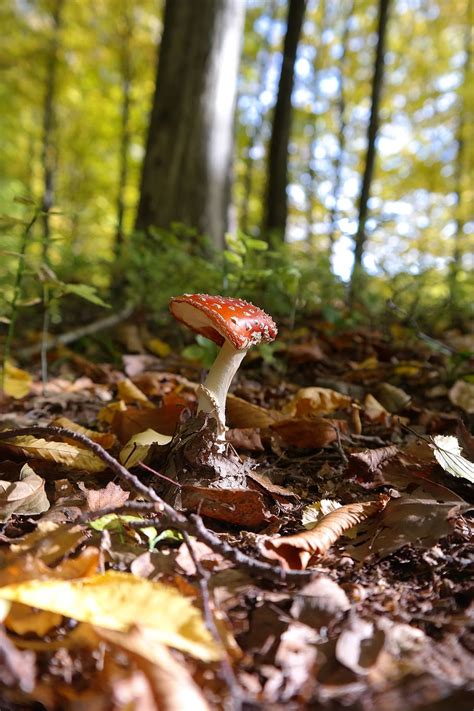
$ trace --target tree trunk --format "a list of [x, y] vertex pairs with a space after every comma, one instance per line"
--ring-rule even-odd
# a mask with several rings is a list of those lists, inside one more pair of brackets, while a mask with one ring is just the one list
[[291, 100], [294, 81], [294, 70], [298, 45], [301, 33], [306, 4], [306, 0], [290, 0], [289, 4], [287, 25], [278, 91], [273, 120], [268, 159], [267, 192], [266, 197], [264, 231], [267, 235], [274, 234], [283, 241], [285, 235], [288, 209], [287, 198], [288, 170], [288, 150], [291, 126], [291, 119], [292, 107]]
[[54, 200], [54, 181], [56, 169], [57, 159], [54, 135], [56, 121], [55, 112], [55, 105], [58, 59], [61, 23], [64, 0], [56, 0], [52, 14], [52, 24], [50, 45], [47, 59], [45, 93], [43, 107], [43, 120], [42, 153], [41, 157], [43, 172], [43, 190], [41, 200], [43, 230], [42, 241], [42, 258], [47, 264], [49, 260], [50, 230], [50, 213]]
[[[456, 231], [453, 238], [453, 251], [449, 271], [449, 287], [450, 307], [453, 323], [459, 322], [459, 276], [462, 270], [464, 222], [462, 211], [462, 200], [464, 183], [465, 167], [465, 134], [466, 106], [461, 94], [461, 105], [458, 112], [457, 142], [458, 146], [455, 171], [456, 213]], [[467, 29], [464, 48], [465, 56], [463, 70], [463, 86], [467, 86], [469, 81], [469, 71], [471, 67], [471, 55], [470, 30]], [[468, 29], [471, 26], [468, 16]], [[472, 171], [467, 170], [468, 174], [472, 175]]]
[[362, 271], [362, 260], [366, 239], [366, 224], [368, 212], [368, 203], [374, 170], [376, 153], [376, 140], [379, 127], [379, 111], [381, 95], [383, 86], [385, 45], [390, 0], [380, 0], [379, 6], [378, 29], [378, 35], [372, 86], [371, 108], [367, 136], [367, 147], [365, 167], [358, 204], [358, 229], [355, 237], [354, 254], [354, 261], [349, 290], [349, 298], [352, 302]]
[[125, 193], [128, 181], [128, 158], [131, 139], [130, 124], [130, 113], [132, 78], [132, 61], [131, 44], [133, 29], [130, 9], [126, 3], [123, 13], [123, 32], [121, 37], [120, 52], [121, 100], [121, 124], [119, 158], [119, 180], [117, 200], [117, 220], [115, 244], [115, 255], [117, 259], [121, 256], [124, 238]]
[[329, 222], [330, 226], [329, 239], [329, 255], [331, 258], [336, 238], [336, 231], [339, 214], [338, 204], [341, 196], [342, 186], [342, 172], [346, 141], [346, 105], [344, 87], [344, 80], [346, 59], [350, 28], [350, 21], [354, 8], [354, 2], [352, 2], [348, 10], [345, 22], [342, 40], [342, 53], [340, 58], [338, 70], [339, 76], [339, 93], [337, 106], [338, 120], [338, 152], [334, 166], [334, 183], [333, 198], [334, 202], [330, 211]]
[[164, 26], [160, 50], [156, 86], [142, 175], [140, 197], [136, 225], [138, 229], [146, 229], [153, 225], [168, 228], [172, 222], [184, 223], [211, 237], [215, 247], [222, 247], [225, 233], [228, 229], [233, 149], [233, 125], [239, 57], [245, 9], [245, 3], [240, 0], [166, 0]]

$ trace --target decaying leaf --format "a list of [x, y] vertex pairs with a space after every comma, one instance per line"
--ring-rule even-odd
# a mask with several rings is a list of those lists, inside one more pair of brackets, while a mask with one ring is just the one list
[[152, 629], [157, 641], [187, 652], [204, 661], [212, 661], [219, 658], [220, 652], [205, 626], [200, 612], [191, 602], [172, 587], [135, 577], [129, 573], [108, 572], [79, 580], [37, 580], [0, 587], [0, 598], [32, 606], [112, 630], [125, 631], [134, 625], [141, 625]]
[[253, 489], [240, 489], [212, 488], [200, 486], [184, 485], [181, 490], [181, 502], [184, 509], [198, 512], [204, 516], [236, 525], [252, 528], [257, 528], [272, 520], [273, 516], [266, 506], [264, 497], [260, 492]]
[[4, 522], [8, 520], [13, 513], [36, 515], [44, 512], [48, 510], [50, 506], [45, 490], [45, 480], [36, 474], [32, 468], [26, 463], [22, 468], [20, 472], [19, 480], [13, 482], [0, 480], [0, 522]]
[[264, 541], [261, 547], [263, 553], [269, 558], [278, 560], [282, 566], [288, 569], [305, 569], [314, 557], [323, 555], [339, 537], [349, 529], [383, 510], [390, 498], [385, 495], [380, 495], [378, 499], [369, 502], [348, 504], [324, 516], [316, 526], [310, 530], [279, 538], [271, 538]]
[[72, 527], [68, 524], [58, 524], [51, 521], [39, 521], [34, 531], [11, 544], [10, 548], [11, 554], [18, 555], [28, 553], [39, 558], [47, 565], [53, 565], [61, 559], [65, 554], [74, 552], [79, 543], [83, 541], [86, 536], [86, 530], [80, 526], [74, 526]]
[[316, 629], [327, 624], [336, 617], [347, 610], [351, 607], [350, 602], [345, 592], [337, 583], [327, 576], [321, 576], [313, 580], [297, 591], [291, 610], [292, 616], [299, 621]]
[[24, 435], [2, 442], [2, 446], [32, 458], [41, 459], [48, 461], [52, 461], [56, 463], [72, 469], [81, 469], [91, 472], [99, 472], [104, 470], [106, 466], [103, 462], [90, 451], [65, 442], [51, 441], [29, 435]]
[[302, 524], [306, 530], [310, 530], [315, 527], [318, 522], [326, 515], [338, 509], [342, 506], [339, 502], [329, 499], [321, 499], [321, 500], [307, 506], [305, 506], [302, 512]]
[[30, 391], [32, 380], [30, 375], [25, 371], [17, 368], [7, 361], [3, 374], [0, 368], [0, 385], [2, 382], [2, 375], [3, 377], [3, 390], [6, 395], [16, 399], [20, 399], [26, 396]]
[[461, 448], [457, 439], [455, 436], [448, 436], [438, 435], [433, 438], [433, 443], [432, 447], [437, 461], [443, 469], [454, 476], [466, 479], [474, 484], [474, 463], [462, 456], [461, 452]]
[[164, 435], [172, 436], [175, 432], [180, 422], [180, 417], [183, 410], [183, 405], [171, 405], [153, 409], [150, 408], [142, 409], [135, 407], [127, 407], [115, 410], [111, 422], [111, 427], [121, 443], [127, 443], [133, 436], [141, 433], [148, 429], [151, 429]]
[[294, 418], [278, 421], [271, 425], [271, 429], [288, 444], [298, 447], [319, 449], [330, 445], [332, 442], [337, 441], [338, 431], [344, 434], [348, 432], [348, 425], [346, 421], [340, 420], [320, 418], [315, 417], [313, 418]]
[[305, 418], [319, 415], [323, 415], [349, 408], [351, 404], [351, 398], [336, 391], [331, 389], [320, 387], [307, 387], [299, 390], [296, 394], [283, 408], [283, 413], [287, 415]]
[[394, 445], [390, 445], [390, 446], [373, 449], [367, 449], [361, 452], [357, 452], [349, 454], [351, 467], [358, 473], [363, 474], [373, 474], [386, 462], [396, 455], [399, 451], [398, 447]]
[[122, 449], [119, 456], [121, 463], [130, 468], [135, 467], [137, 463], [145, 460], [152, 446], [157, 445], [163, 446], [169, 443], [173, 437], [162, 434], [152, 429], [148, 429], [133, 436]]

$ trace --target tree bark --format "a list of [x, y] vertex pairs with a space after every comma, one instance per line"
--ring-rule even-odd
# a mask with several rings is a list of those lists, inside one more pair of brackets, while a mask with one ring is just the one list
[[337, 106], [338, 118], [338, 152], [334, 166], [334, 183], [333, 198], [334, 202], [330, 211], [329, 222], [330, 226], [329, 239], [329, 256], [331, 257], [336, 239], [336, 231], [337, 221], [339, 214], [338, 203], [341, 196], [342, 186], [342, 172], [346, 140], [346, 105], [344, 87], [344, 78], [350, 27], [350, 21], [354, 8], [354, 2], [352, 2], [348, 10], [343, 31], [342, 44], [342, 53], [340, 58], [338, 70], [339, 76], [339, 93]]
[[154, 99], [142, 174], [140, 198], [136, 222], [137, 229], [145, 230], [151, 226], [167, 228], [174, 222], [181, 222], [211, 237], [215, 247], [222, 247], [225, 233], [228, 229], [233, 149], [234, 116], [238, 67], [245, 9], [245, 3], [240, 0], [167, 0]]
[[349, 290], [349, 298], [352, 302], [362, 271], [362, 261], [366, 240], [366, 224], [368, 213], [368, 203], [374, 170], [376, 154], [376, 140], [379, 127], [379, 110], [384, 78], [384, 68], [385, 48], [390, 0], [379, 0], [378, 34], [372, 88], [371, 108], [367, 136], [367, 148], [365, 165], [358, 205], [358, 229], [355, 237], [354, 254], [354, 261]]
[[130, 122], [131, 93], [132, 83], [132, 60], [131, 43], [133, 31], [131, 12], [126, 2], [123, 13], [123, 30], [120, 40], [120, 52], [121, 100], [121, 126], [119, 156], [119, 180], [117, 200], [117, 221], [115, 243], [115, 256], [118, 260], [121, 256], [124, 238], [124, 218], [126, 206], [125, 196], [128, 180], [128, 169], [129, 165], [128, 158], [131, 139]]
[[61, 27], [64, 0], [56, 0], [52, 12], [52, 24], [50, 45], [47, 59], [45, 93], [43, 107], [43, 127], [41, 160], [43, 169], [43, 190], [41, 200], [43, 230], [42, 241], [42, 258], [47, 264], [49, 260], [50, 230], [50, 213], [54, 200], [54, 183], [57, 161], [56, 148], [54, 140], [54, 134], [56, 122], [55, 110], [58, 58], [60, 39], [59, 35]]
[[294, 81], [294, 71], [298, 44], [300, 38], [306, 6], [306, 0], [290, 0], [289, 4], [287, 25], [278, 91], [273, 120], [268, 159], [266, 204], [265, 205], [264, 233], [268, 236], [274, 234], [282, 241], [285, 235], [288, 211], [287, 193], [288, 177], [288, 151], [291, 127], [291, 121], [292, 107], [291, 100]]

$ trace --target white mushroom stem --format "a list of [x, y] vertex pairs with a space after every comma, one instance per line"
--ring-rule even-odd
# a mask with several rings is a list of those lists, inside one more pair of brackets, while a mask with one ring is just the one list
[[204, 383], [198, 390], [198, 411], [202, 411], [210, 414], [215, 417], [218, 423], [218, 432], [219, 438], [223, 440], [225, 437], [225, 410], [227, 394], [230, 384], [242, 361], [246, 354], [247, 350], [238, 350], [232, 346], [230, 342], [226, 340], [210, 370]]

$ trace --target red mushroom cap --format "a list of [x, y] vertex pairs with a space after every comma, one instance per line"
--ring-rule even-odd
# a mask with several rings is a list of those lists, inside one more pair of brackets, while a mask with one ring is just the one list
[[250, 347], [261, 342], [270, 342], [274, 340], [277, 334], [277, 328], [272, 318], [261, 309], [248, 302], [238, 298], [226, 297], [201, 294], [187, 294], [171, 299], [169, 305], [170, 310], [173, 316], [194, 331], [212, 340], [221, 346], [227, 339], [237, 350], [246, 350]]

